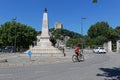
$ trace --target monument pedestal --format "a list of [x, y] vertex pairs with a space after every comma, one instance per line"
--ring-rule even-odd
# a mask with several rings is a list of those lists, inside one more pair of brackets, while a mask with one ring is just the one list
[[33, 53], [32, 56], [64, 56], [64, 54], [62, 53], [63, 52], [58, 49], [52, 46], [44, 47], [36, 46], [30, 49], [32, 52]]

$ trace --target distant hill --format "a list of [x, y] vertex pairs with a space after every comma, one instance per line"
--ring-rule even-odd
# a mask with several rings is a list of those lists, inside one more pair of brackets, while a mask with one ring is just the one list
[[81, 36], [81, 35], [75, 32], [67, 30], [68, 29], [60, 29], [54, 30], [54, 28], [52, 28], [48, 30], [51, 32], [52, 36], [53, 35], [57, 38], [61, 36], [69, 36], [71, 38], [80, 38]]

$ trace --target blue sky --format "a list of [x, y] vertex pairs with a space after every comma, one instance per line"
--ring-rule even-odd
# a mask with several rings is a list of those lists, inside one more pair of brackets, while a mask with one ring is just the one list
[[19, 22], [31, 26], [37, 30], [37, 31], [41, 31], [42, 21], [43, 14], [44, 10], [44, 8], [46, 8], [48, 9], [49, 23], [49, 28], [53, 28], [56, 21], [57, 22], [62, 22], [63, 24], [63, 28], [72, 31], [79, 33], [81, 33], [81, 17], [85, 17], [87, 19], [83, 20], [83, 33], [86, 34], [87, 34], [87, 31], [90, 27], [92, 25], [99, 21], [99, 22], [102, 21], [108, 22], [109, 25], [114, 28], [117, 26], [120, 26], [120, 0], [98, 0], [98, 2], [97, 4], [93, 4], [91, 1], [93, 0], [0, 0], [0, 24], [3, 24], [8, 21], [12, 21], [12, 18], [17, 18], [17, 22]]

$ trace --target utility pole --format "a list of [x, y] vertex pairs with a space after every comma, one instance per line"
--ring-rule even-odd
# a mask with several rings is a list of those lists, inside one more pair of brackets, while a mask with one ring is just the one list
[[12, 20], [14, 24], [15, 28], [15, 32], [14, 41], [15, 53], [16, 51], [16, 18], [13, 18]]
[[81, 49], [83, 53], [83, 45], [84, 47], [83, 40], [83, 20], [87, 19], [83, 17], [81, 17], [81, 31], [82, 39], [81, 37], [82, 46]]

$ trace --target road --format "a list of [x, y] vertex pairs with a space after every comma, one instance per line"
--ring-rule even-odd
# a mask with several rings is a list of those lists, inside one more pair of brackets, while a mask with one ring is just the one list
[[0, 67], [0, 80], [120, 80], [120, 55], [119, 53], [115, 53], [99, 54], [95, 54], [91, 52], [87, 52], [86, 55], [91, 57], [87, 58], [86, 58], [84, 62], [80, 62], [74, 63], [72, 61], [68, 61], [59, 63], [48, 64], [42, 65], [22, 66], [16, 67]]

